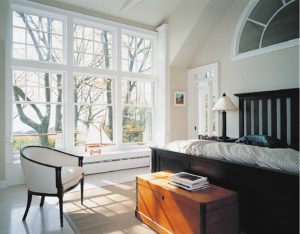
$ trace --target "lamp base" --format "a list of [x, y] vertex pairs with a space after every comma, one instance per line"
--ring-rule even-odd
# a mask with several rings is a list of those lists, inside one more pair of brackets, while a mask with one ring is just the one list
[[223, 137], [219, 137], [215, 140], [219, 142], [233, 143], [238, 139], [236, 138], [232, 138], [228, 137], [224, 138]]
[[231, 139], [229, 137], [225, 136], [226, 137], [221, 136], [221, 137], [216, 138], [219, 140], [224, 140]]

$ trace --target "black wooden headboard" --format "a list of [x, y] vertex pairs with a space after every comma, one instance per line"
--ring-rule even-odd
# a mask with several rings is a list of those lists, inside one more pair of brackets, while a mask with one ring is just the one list
[[268, 135], [280, 139], [288, 144], [292, 148], [299, 150], [299, 87], [294, 89], [285, 89], [279, 90], [258, 92], [235, 94], [239, 99], [239, 133], [240, 137], [252, 134], [259, 134]]

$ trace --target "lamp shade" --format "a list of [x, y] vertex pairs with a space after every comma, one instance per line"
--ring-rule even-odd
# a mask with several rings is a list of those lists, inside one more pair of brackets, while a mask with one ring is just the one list
[[231, 99], [224, 93], [222, 97], [217, 100], [219, 101], [217, 101], [212, 109], [214, 111], [233, 111], [237, 110], [236, 106], [232, 103]]

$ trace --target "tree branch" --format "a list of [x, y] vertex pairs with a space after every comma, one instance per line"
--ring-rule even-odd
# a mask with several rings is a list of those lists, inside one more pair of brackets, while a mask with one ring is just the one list
[[[31, 102], [31, 99], [25, 97], [25, 94], [22, 89], [17, 86], [13, 86], [14, 90], [14, 94], [16, 101], [20, 101], [20, 97], [19, 99], [20, 96], [24, 101]], [[31, 106], [36, 113], [40, 120], [41, 122], [43, 118], [43, 117], [40, 111], [36, 105], [37, 104], [34, 104], [30, 103], [29, 105]]]

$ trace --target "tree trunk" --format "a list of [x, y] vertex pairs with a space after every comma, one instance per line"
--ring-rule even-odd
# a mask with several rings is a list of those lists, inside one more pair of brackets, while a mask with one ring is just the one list
[[43, 146], [44, 146], [48, 147], [49, 145], [49, 140], [47, 135], [43, 136], [39, 136], [40, 145]]
[[[104, 30], [102, 34], [103, 48], [105, 59], [105, 67], [108, 68], [109, 68], [110, 65], [109, 60], [108, 40], [107, 36], [107, 32], [105, 31]], [[112, 129], [113, 125], [113, 121], [112, 108], [111, 106], [108, 106], [108, 128], [111, 129]], [[106, 82], [107, 91], [107, 99], [108, 103], [111, 103], [112, 98], [111, 97], [111, 80], [110, 80]]]
[[[57, 104], [56, 107], [55, 128], [55, 131], [58, 132], [62, 132], [62, 106], [61, 104]], [[57, 74], [57, 84], [58, 92], [57, 103], [61, 103], [62, 101], [62, 88], [61, 90], [62, 84], [62, 76], [61, 74]]]

